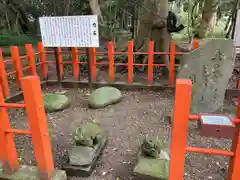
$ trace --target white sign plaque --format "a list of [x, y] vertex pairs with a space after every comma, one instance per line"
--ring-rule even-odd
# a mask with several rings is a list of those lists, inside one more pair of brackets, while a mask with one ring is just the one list
[[84, 16], [68, 16], [46, 17], [40, 17], [39, 19], [42, 41], [44, 46], [47, 47], [99, 47], [99, 33], [98, 26], [97, 15], [88, 15]]

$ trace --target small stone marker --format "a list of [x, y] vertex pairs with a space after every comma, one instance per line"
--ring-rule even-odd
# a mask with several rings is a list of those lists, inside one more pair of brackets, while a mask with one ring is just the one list
[[138, 179], [158, 179], [167, 180], [169, 175], [169, 167], [170, 159], [169, 154], [166, 149], [165, 151], [163, 140], [158, 139], [158, 137], [156, 138], [146, 138], [143, 142], [141, 148], [141, 152], [139, 153], [137, 165], [135, 166], [134, 171], [135, 177], [136, 175]]
[[117, 88], [111, 87], [105, 86], [107, 87], [102, 87], [97, 89], [93, 92], [92, 93], [89, 97], [89, 105], [91, 108], [95, 108], [95, 109], [99, 108], [103, 108], [109, 105], [114, 104], [120, 102], [123, 96], [122, 95], [121, 90], [120, 92]]
[[101, 153], [104, 149], [107, 143], [108, 136], [108, 132], [104, 130], [97, 124], [90, 122], [88, 122], [75, 130], [73, 133], [73, 137], [75, 141], [76, 144], [69, 150], [69, 162], [63, 166], [63, 168], [66, 172], [68, 176], [78, 176], [83, 177], [90, 176], [95, 167], [97, 161], [100, 156]]
[[46, 112], [50, 112], [49, 113], [62, 110], [68, 107], [70, 104], [68, 97], [62, 94], [52, 93], [44, 93], [43, 96], [44, 101], [44, 105]]

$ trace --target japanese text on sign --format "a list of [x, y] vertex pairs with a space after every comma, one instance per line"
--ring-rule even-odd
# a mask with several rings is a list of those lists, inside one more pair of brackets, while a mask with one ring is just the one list
[[46, 47], [99, 47], [99, 36], [97, 16], [95, 15], [88, 15], [84, 16], [70, 16], [48, 17], [41, 17], [39, 18], [41, 34], [43, 45]]

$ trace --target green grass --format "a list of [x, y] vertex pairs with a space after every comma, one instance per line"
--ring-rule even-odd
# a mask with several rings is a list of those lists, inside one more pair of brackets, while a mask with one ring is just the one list
[[34, 45], [41, 39], [37, 37], [32, 35], [22, 35], [16, 36], [18, 35], [5, 34], [1, 34], [0, 32], [0, 46], [8, 46], [19, 45], [23, 45], [29, 43]]

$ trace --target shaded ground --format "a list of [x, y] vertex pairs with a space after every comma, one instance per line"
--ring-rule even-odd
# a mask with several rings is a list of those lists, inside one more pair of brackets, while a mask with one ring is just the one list
[[[162, 119], [163, 112], [168, 111], [172, 108], [173, 102], [172, 98], [173, 94], [170, 92], [154, 92], [148, 91], [128, 92], [124, 92], [124, 98], [122, 102], [104, 109], [94, 110], [88, 109], [86, 102], [88, 92], [84, 89], [79, 90], [69, 89], [66, 94], [72, 102], [71, 107], [61, 112], [53, 113], [47, 115], [48, 126], [52, 140], [53, 152], [56, 167], [61, 168], [61, 165], [67, 160], [66, 152], [71, 146], [72, 141], [71, 134], [72, 129], [90, 118], [95, 118], [101, 121], [110, 134], [109, 138], [109, 142], [102, 156], [98, 162], [97, 167], [91, 177], [87, 178], [68, 178], [71, 180], [115, 180], [118, 176], [120, 180], [127, 180], [134, 179], [132, 172], [136, 159], [140, 144], [145, 134], [153, 133], [167, 139], [169, 131], [169, 124]], [[227, 158], [216, 156], [209, 156], [197, 154], [188, 154], [186, 156], [185, 180], [203, 180], [207, 179], [224, 180], [226, 175], [227, 163]], [[218, 140], [211, 138], [206, 138], [200, 137], [196, 129], [196, 124], [190, 123], [188, 142], [189, 146], [196, 146], [223, 149], [229, 149], [231, 143], [227, 140]], [[34, 156], [32, 151], [31, 138], [23, 135], [16, 135], [15, 140], [20, 159], [22, 164], [35, 164]], [[25, 114], [22, 110], [10, 110], [10, 117], [13, 128], [26, 129], [28, 124]]]

